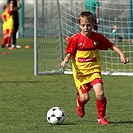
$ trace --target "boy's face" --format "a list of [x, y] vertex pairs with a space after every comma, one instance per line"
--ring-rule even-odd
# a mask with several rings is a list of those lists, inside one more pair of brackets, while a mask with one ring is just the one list
[[80, 24], [79, 25], [81, 29], [81, 34], [85, 36], [90, 36], [93, 26], [93, 23], [89, 22], [86, 18], [82, 18], [81, 20], [80, 18]]

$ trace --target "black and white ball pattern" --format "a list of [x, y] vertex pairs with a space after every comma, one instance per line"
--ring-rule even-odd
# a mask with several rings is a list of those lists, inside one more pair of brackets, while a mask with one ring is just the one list
[[62, 124], [64, 122], [65, 118], [65, 114], [63, 110], [59, 107], [52, 107], [47, 113], [47, 121], [51, 124], [57, 125], [58, 124]]

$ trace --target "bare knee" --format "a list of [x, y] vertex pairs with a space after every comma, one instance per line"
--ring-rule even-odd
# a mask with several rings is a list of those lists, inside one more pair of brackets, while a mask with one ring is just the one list
[[90, 97], [88, 93], [87, 93], [80, 95], [80, 99], [82, 103], [87, 103], [89, 101]]
[[102, 100], [104, 97], [104, 93], [103, 84], [99, 83], [98, 83], [94, 85], [93, 86], [96, 96], [97, 99]]
[[100, 91], [97, 93], [96, 94], [96, 98], [100, 100], [102, 100], [104, 97], [104, 91], [102, 91], [104, 90]]

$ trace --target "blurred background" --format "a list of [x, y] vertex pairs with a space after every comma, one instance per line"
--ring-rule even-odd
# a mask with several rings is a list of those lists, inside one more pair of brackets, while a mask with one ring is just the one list
[[[126, 0], [128, 1], [122, 0], [115, 0], [117, 1], [111, 0], [99, 0], [100, 4], [100, 16], [101, 18], [100, 25], [102, 25], [100, 29], [99, 30], [102, 34], [102, 32], [110, 32], [110, 31], [113, 25], [117, 25], [119, 27], [123, 27], [121, 32], [121, 29], [119, 29], [119, 33], [122, 34], [120, 33], [124, 34], [123, 36], [126, 38], [130, 36], [126, 33], [129, 32], [128, 25], [129, 24], [130, 22], [131, 31], [132, 31], [132, 25], [133, 21], [131, 24], [130, 21], [131, 19], [132, 21], [132, 11], [129, 10], [132, 9], [132, 0]], [[19, 11], [20, 17], [20, 23], [19, 32], [18, 34], [20, 38], [27, 37], [33, 37], [34, 35], [34, 0], [20, 0], [22, 7]], [[71, 8], [77, 12], [83, 11], [85, 0], [67, 0], [69, 1], [63, 0], [59, 0], [59, 1], [61, 5], [65, 5], [65, 7]], [[56, 0], [53, 1], [49, 0], [37, 0], [38, 2], [46, 4], [44, 6], [44, 14], [50, 13], [51, 12], [52, 2], [53, 4]], [[1, 14], [3, 10], [3, 6], [6, 2], [6, 0], [0, 0], [0, 14]], [[0, 18], [0, 37], [2, 37], [2, 21]], [[68, 18], [73, 20], [72, 21], [76, 22], [77, 20], [76, 21], [77, 16], [74, 17]], [[109, 37], [109, 34], [107, 33], [106, 36]], [[108, 26], [110, 22], [111, 24], [112, 25]], [[102, 28], [104, 27], [104, 31], [101, 30], [103, 30]], [[126, 22], [129, 20], [129, 22], [129, 23]], [[107, 20], [111, 20], [110, 21], [106, 21]], [[73, 16], [75, 15], [73, 14], [72, 14]], [[106, 20], [104, 21], [102, 20]], [[45, 16], [44, 17], [45, 19]], [[50, 16], [49, 17], [50, 19]]]
[[[56, 63], [58, 58], [57, 68], [60, 69], [60, 62], [65, 54], [65, 50], [67, 43], [65, 39], [67, 36], [71, 36], [79, 31], [78, 18], [79, 14], [84, 10], [85, 0], [20, 0], [22, 6], [19, 11], [20, 23], [19, 30], [17, 35], [19, 39], [19, 46], [20, 44], [23, 48], [24, 42], [28, 45], [31, 45], [34, 49], [34, 40], [36, 37], [34, 37], [34, 29], [36, 29], [37, 37], [38, 41], [37, 42], [37, 47], [39, 51], [38, 54], [38, 58], [46, 62], [46, 60], [52, 57], [55, 59]], [[110, 62], [110, 57], [112, 57], [112, 52], [107, 55], [107, 52], [102, 54], [102, 60], [107, 68], [105, 67], [107, 71], [114, 71], [118, 67], [118, 71], [123, 70], [127, 72], [131, 72], [131, 70], [133, 55], [132, 57], [133, 51], [132, 49], [133, 45], [133, 8], [133, 0], [99, 0], [100, 5], [99, 9], [100, 13], [100, 21], [98, 27], [98, 32], [102, 34], [107, 37], [112, 42], [112, 29], [115, 24], [118, 28], [117, 33], [123, 38], [122, 42], [119, 42], [119, 46], [130, 59], [130, 64], [125, 66], [118, 65], [119, 61], [119, 57], [114, 57], [112, 58], [117, 60], [112, 63], [112, 59]], [[7, 0], [0, 0], [0, 15], [3, 11], [3, 5], [5, 5]], [[2, 38], [2, 21], [0, 18], [0, 38]], [[37, 24], [37, 28], [34, 27], [34, 18], [36, 18], [36, 22]], [[36, 17], [34, 13], [34, 4], [37, 9], [36, 12]], [[114, 64], [116, 66], [110, 69], [110, 64]], [[54, 50], [51, 52], [51, 56], [48, 51], [52, 49], [52, 45]], [[57, 51], [55, 51], [55, 47], [57, 44]], [[49, 65], [48, 68], [49, 68], [55, 65]], [[60, 48], [62, 52], [58, 52]], [[41, 72], [43, 68], [40, 67]], [[45, 56], [44, 53], [48, 53]], [[42, 62], [37, 64], [43, 64]], [[55, 55], [52, 54], [55, 52]], [[108, 62], [106, 61], [108, 58]], [[46, 57], [46, 59], [43, 58]], [[109, 66], [106, 65], [109, 64]], [[55, 68], [50, 68], [53, 69]]]
[[[34, 35], [34, 0], [20, 0], [22, 6], [20, 10], [19, 11], [20, 23], [18, 35], [20, 38], [27, 37], [33, 37]], [[5, 5], [7, 1], [8, 0], [0, 0], [0, 14], [2, 14], [3, 10], [3, 5]], [[2, 21], [0, 18], [0, 32], [1, 30], [0, 34], [0, 37], [2, 37]]]

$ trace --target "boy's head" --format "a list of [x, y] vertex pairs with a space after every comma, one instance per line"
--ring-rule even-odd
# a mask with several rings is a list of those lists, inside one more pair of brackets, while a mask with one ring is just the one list
[[6, 9], [6, 5], [4, 5], [3, 8], [4, 11]]
[[88, 11], [83, 11], [85, 12], [81, 12], [81, 14], [79, 16], [79, 23], [80, 25], [80, 21], [83, 19], [87, 19], [85, 20], [93, 24], [94, 26], [94, 17], [92, 13]]
[[90, 36], [93, 28], [94, 26], [94, 17], [92, 13], [88, 11], [84, 11], [86, 12], [82, 12], [79, 16], [79, 25], [81, 29], [81, 34], [85, 36]]

